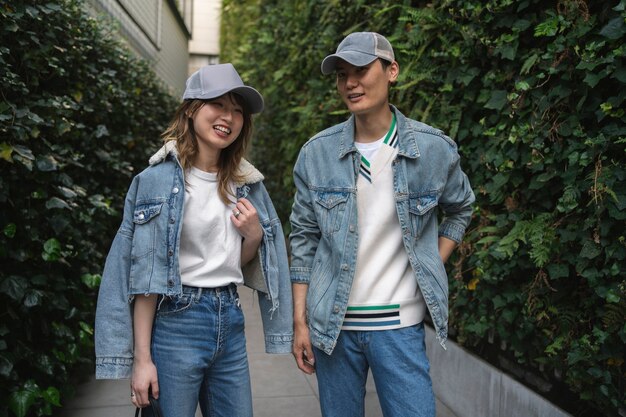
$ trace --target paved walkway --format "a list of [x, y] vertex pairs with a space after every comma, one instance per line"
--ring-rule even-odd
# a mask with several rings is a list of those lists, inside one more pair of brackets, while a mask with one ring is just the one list
[[[246, 319], [247, 346], [249, 355], [254, 409], [255, 417], [321, 417], [318, 399], [317, 382], [315, 376], [308, 376], [296, 368], [295, 361], [291, 355], [269, 355], [264, 352], [263, 334], [256, 296], [247, 288], [243, 287], [239, 290]], [[134, 415], [134, 408], [129, 400], [129, 380], [97, 380], [93, 378], [77, 388], [77, 395], [64, 408], [61, 414], [67, 417], [129, 417]], [[370, 376], [367, 383], [366, 406], [366, 417], [378, 417], [382, 416], [373, 380]], [[437, 401], [437, 417], [457, 417], [441, 403]], [[202, 417], [198, 410], [197, 417]]]

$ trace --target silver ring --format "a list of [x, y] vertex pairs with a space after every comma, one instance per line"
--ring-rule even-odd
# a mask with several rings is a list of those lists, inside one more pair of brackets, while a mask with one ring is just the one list
[[239, 210], [235, 211], [234, 214], [235, 218], [238, 218], [241, 213]]
[[132, 399], [132, 397], [135, 397], [135, 393], [133, 392], [132, 391], [130, 395]]

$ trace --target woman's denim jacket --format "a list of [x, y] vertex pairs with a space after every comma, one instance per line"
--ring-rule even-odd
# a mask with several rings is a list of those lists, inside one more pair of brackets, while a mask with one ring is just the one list
[[[291, 254], [291, 282], [309, 284], [307, 295], [307, 316], [313, 345], [329, 354], [334, 348], [346, 311], [352, 283], [355, 272], [359, 235], [357, 218], [356, 183], [359, 172], [360, 156], [354, 144], [354, 115], [345, 122], [325, 130], [313, 137], [302, 147], [294, 169], [296, 193], [290, 218], [292, 229], [290, 236]], [[467, 177], [461, 169], [456, 144], [439, 130], [405, 117], [395, 107], [391, 106], [396, 115], [399, 132], [398, 154], [392, 164], [394, 193], [404, 247], [434, 324], [439, 341], [443, 347], [447, 336], [448, 308], [448, 286], [447, 275], [438, 252], [438, 235], [460, 242], [470, 221], [474, 196]], [[444, 215], [438, 220], [438, 207]]]
[[[184, 181], [182, 169], [177, 159], [174, 142], [169, 142], [150, 159], [151, 166], [135, 177], [126, 197], [122, 223], [115, 237], [106, 261], [98, 297], [95, 328], [96, 378], [103, 379], [130, 378], [133, 360], [132, 301], [135, 295], [152, 293], [173, 296], [182, 295], [178, 257], [184, 200]], [[286, 246], [281, 224], [268, 194], [262, 182], [263, 175], [244, 159], [239, 169], [246, 179], [245, 184], [237, 184], [237, 197], [248, 198], [257, 211], [264, 234], [257, 256], [242, 269], [246, 285], [258, 291], [265, 338], [265, 345], [267, 353], [290, 353], [293, 338], [292, 319], [293, 314]]]

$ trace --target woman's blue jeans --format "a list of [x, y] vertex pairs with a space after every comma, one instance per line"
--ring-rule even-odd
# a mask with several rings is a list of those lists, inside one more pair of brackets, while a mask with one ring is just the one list
[[435, 417], [434, 397], [425, 348], [425, 334], [423, 324], [392, 330], [364, 331], [341, 331], [334, 351], [330, 356], [314, 347], [315, 365], [319, 389], [321, 410], [324, 417], [363, 417], [366, 380], [370, 367], [373, 376], [382, 412], [385, 417]]
[[163, 299], [157, 312], [152, 335], [152, 357], [157, 369], [160, 394], [158, 399], [165, 417], [194, 417], [198, 403], [204, 417], [252, 417], [252, 398], [244, 328], [244, 319], [235, 285], [215, 289], [183, 287], [183, 296]]

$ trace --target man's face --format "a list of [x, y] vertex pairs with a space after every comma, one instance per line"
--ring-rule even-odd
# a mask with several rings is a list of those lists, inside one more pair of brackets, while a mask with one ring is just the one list
[[396, 62], [395, 62], [384, 68], [380, 60], [377, 59], [366, 66], [358, 67], [343, 61], [339, 61], [336, 66], [336, 83], [337, 89], [342, 99], [350, 111], [356, 115], [361, 115], [377, 111], [388, 106], [389, 83], [397, 79], [399, 68]]

